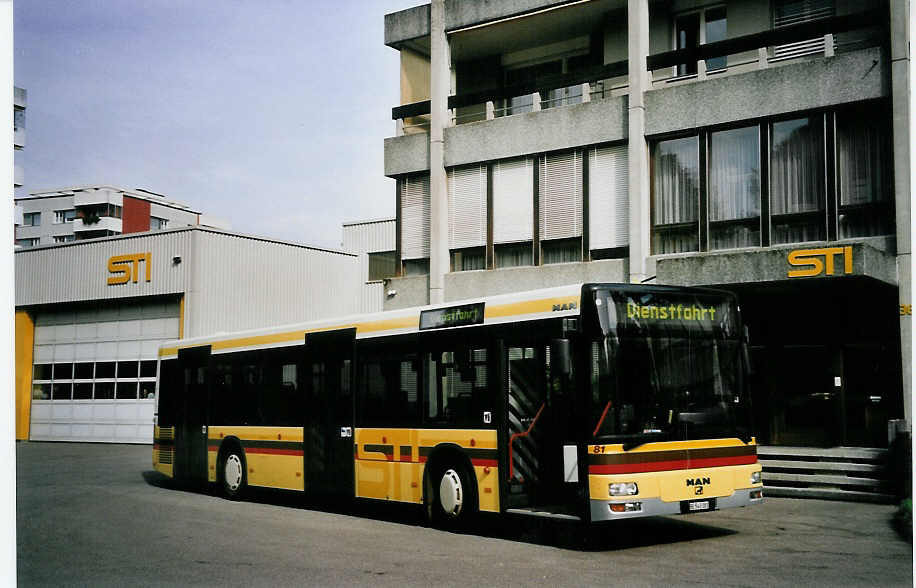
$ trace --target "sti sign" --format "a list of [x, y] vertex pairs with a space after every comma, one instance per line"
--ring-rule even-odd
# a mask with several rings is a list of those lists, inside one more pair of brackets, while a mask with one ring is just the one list
[[118, 285], [125, 284], [129, 282], [137, 283], [141, 277], [140, 268], [141, 262], [144, 266], [144, 275], [146, 283], [151, 281], [151, 252], [111, 256], [109, 259], [107, 265], [110, 276], [107, 279], [107, 285]]
[[[842, 267], [842, 273], [848, 275], [853, 273], [853, 258], [851, 246], [813, 249], [803, 249], [791, 251], [787, 258], [789, 265], [800, 269], [789, 270], [787, 274], [788, 278], [803, 277], [810, 277], [824, 275], [831, 276], [840, 273]], [[836, 256], [839, 256], [839, 267], [836, 261]]]

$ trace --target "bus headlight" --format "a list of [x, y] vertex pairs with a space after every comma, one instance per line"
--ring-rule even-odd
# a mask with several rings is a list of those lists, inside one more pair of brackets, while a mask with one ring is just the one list
[[638, 485], [634, 482], [626, 482], [624, 483], [613, 483], [609, 484], [609, 496], [625, 496], [638, 494]]
[[756, 484], [761, 483], [761, 473], [760, 471], [756, 471], [751, 474], [750, 483], [752, 484]]

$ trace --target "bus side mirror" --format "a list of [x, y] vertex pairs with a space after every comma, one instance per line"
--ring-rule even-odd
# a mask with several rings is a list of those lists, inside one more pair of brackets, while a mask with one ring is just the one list
[[551, 370], [553, 374], [567, 376], [571, 373], [571, 361], [570, 343], [568, 339], [553, 339], [550, 343], [550, 358]]

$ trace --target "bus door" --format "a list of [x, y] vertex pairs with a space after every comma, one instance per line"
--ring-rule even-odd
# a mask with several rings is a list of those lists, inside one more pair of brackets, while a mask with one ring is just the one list
[[174, 465], [176, 477], [196, 482], [205, 482], [207, 478], [207, 413], [209, 373], [210, 346], [178, 350], [178, 359], [180, 372], [177, 398], [174, 402], [176, 411], [175, 422], [175, 442], [176, 452]]
[[305, 454], [305, 491], [324, 493], [335, 493], [345, 496], [354, 496], [353, 399], [352, 384], [355, 329], [340, 330], [306, 334], [306, 357], [304, 374], [307, 393], [304, 436]]
[[551, 373], [550, 347], [546, 344], [527, 346], [517, 346], [507, 343], [508, 427], [511, 462], [511, 475], [509, 481], [509, 507], [558, 507], [547, 510], [563, 510], [571, 503], [568, 494], [575, 492], [575, 487], [565, 483], [563, 464], [563, 445], [573, 443], [570, 428], [574, 422], [572, 400], [569, 388], [558, 373]]

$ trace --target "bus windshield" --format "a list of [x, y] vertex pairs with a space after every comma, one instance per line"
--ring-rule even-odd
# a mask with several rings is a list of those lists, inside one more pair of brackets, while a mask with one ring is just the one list
[[729, 298], [712, 294], [655, 292], [597, 291], [595, 303], [601, 327], [601, 336], [591, 340], [591, 435], [597, 440], [623, 442], [626, 449], [651, 441], [736, 437], [749, 440], [749, 407], [743, 388], [742, 359], [736, 304]]

